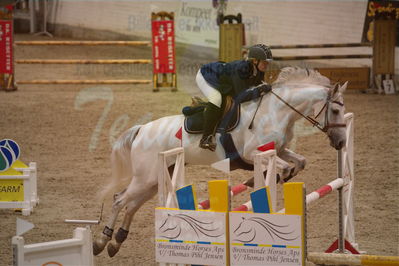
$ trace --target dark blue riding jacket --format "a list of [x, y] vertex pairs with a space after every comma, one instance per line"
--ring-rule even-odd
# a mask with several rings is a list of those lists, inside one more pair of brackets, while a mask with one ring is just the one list
[[254, 77], [253, 73], [253, 67], [251, 62], [243, 60], [239, 60], [227, 63], [221, 62], [213, 62], [202, 66], [200, 70], [204, 78], [211, 86], [219, 91], [223, 95], [229, 95], [234, 98], [241, 92], [251, 87], [261, 84], [264, 79], [265, 72], [258, 71]]

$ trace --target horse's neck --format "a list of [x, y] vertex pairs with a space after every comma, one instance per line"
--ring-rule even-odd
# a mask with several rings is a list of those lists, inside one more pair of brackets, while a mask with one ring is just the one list
[[[257, 137], [257, 141], [261, 144], [270, 141], [275, 141], [278, 149], [284, 148], [293, 137], [293, 127], [296, 121], [302, 117], [275, 96], [270, 93], [263, 99], [257, 115], [254, 121], [254, 133]], [[282, 87], [273, 91], [293, 107], [306, 116], [311, 114], [313, 110], [313, 106], [326, 98], [326, 90], [320, 86], [303, 86], [296, 88]], [[248, 113], [253, 114], [256, 110], [250, 110], [255, 108], [254, 104], [248, 106]]]

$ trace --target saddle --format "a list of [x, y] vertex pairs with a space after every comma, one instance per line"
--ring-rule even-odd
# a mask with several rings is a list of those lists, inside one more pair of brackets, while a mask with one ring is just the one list
[[[198, 97], [193, 97], [191, 106], [187, 106], [183, 108], [182, 113], [185, 115], [184, 126], [185, 131], [190, 134], [203, 134], [203, 125], [204, 121], [203, 112], [206, 106], [206, 102]], [[223, 106], [223, 113], [222, 117], [218, 123], [216, 132], [222, 133], [225, 132], [229, 132], [235, 129], [239, 123], [240, 117], [240, 106], [235, 104], [231, 96], [227, 96], [223, 101], [222, 108]]]

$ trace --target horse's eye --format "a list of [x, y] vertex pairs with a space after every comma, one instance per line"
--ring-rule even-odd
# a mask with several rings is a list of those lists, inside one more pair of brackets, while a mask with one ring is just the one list
[[339, 109], [335, 108], [332, 108], [332, 112], [334, 115], [338, 115], [339, 113]]

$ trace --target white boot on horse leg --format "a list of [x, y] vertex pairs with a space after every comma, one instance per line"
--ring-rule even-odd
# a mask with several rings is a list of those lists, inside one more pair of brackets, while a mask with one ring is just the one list
[[129, 230], [134, 215], [137, 211], [143, 204], [154, 196], [157, 192], [157, 185], [151, 188], [150, 190], [146, 190], [146, 193], [143, 193], [142, 197], [137, 196], [134, 198], [138, 200], [129, 201], [122, 225], [118, 230], [115, 236], [115, 241], [111, 241], [107, 246], [108, 255], [113, 258], [119, 250], [122, 244], [126, 240]]
[[306, 159], [305, 157], [290, 150], [286, 148], [286, 149], [283, 150], [279, 155], [284, 161], [289, 162], [294, 164], [294, 168], [290, 174], [291, 175], [290, 179], [291, 178], [295, 176], [301, 171], [305, 168], [306, 163]]

